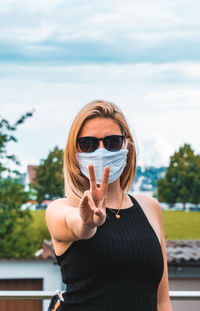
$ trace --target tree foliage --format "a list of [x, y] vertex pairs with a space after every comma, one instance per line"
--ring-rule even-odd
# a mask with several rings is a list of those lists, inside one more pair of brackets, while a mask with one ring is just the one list
[[21, 205], [28, 200], [28, 193], [24, 191], [24, 186], [17, 181], [17, 179], [13, 179], [9, 177], [0, 181], [0, 220], [1, 224], [0, 229], [0, 257], [17, 257], [17, 254], [22, 257], [25, 255], [24, 250], [22, 253], [22, 249], [25, 246], [21, 244], [21, 238], [24, 234], [24, 230], [29, 223], [31, 219], [29, 211], [21, 211], [20, 208]]
[[178, 152], [176, 152], [171, 156], [170, 160], [170, 164], [168, 168], [164, 177], [157, 182], [158, 192], [158, 197], [159, 201], [168, 203], [172, 205], [177, 202], [182, 202], [185, 207], [185, 202], [190, 202], [196, 204], [200, 204], [200, 191], [199, 193], [200, 185], [200, 155], [195, 155], [194, 152], [189, 144], [185, 144], [179, 148]]
[[28, 112], [22, 115], [14, 124], [15, 125], [11, 125], [8, 120], [0, 116], [0, 178], [2, 177], [2, 173], [6, 171], [8, 173], [12, 173], [16, 175], [20, 175], [18, 171], [16, 170], [12, 171], [9, 166], [10, 162], [12, 162], [16, 164], [16, 165], [20, 165], [20, 163], [18, 159], [17, 159], [15, 155], [11, 155], [7, 153], [7, 147], [8, 143], [12, 142], [16, 142], [18, 141], [14, 133], [17, 130], [18, 126], [22, 124], [27, 118], [32, 117], [33, 113], [33, 110], [32, 112]]
[[64, 189], [63, 165], [63, 150], [60, 149], [56, 146], [48, 155], [46, 159], [41, 160], [41, 164], [40, 165], [36, 170], [36, 175], [34, 179], [33, 183], [31, 183], [31, 188], [33, 188], [36, 192], [37, 200], [40, 204], [43, 200], [48, 199], [52, 200], [61, 197], [63, 197]]
[[[29, 112], [21, 116], [12, 126], [5, 118], [0, 117], [0, 224], [1, 222], [0, 231], [0, 257], [25, 257], [29, 256], [26, 246], [21, 243], [21, 239], [24, 235], [24, 231], [31, 221], [31, 214], [27, 211], [21, 211], [20, 206], [29, 199], [29, 194], [24, 190], [24, 186], [19, 181], [20, 174], [18, 170], [10, 168], [11, 162], [18, 166], [20, 163], [15, 155], [8, 154], [7, 149], [8, 142], [17, 142], [17, 139], [14, 134], [17, 129], [25, 120], [33, 115], [33, 112]], [[30, 243], [27, 236], [27, 243]]]

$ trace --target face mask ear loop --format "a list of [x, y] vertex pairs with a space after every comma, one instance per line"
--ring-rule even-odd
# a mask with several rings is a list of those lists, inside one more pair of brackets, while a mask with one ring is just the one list
[[128, 141], [125, 136], [125, 140], [124, 149], [127, 149], [128, 143]]

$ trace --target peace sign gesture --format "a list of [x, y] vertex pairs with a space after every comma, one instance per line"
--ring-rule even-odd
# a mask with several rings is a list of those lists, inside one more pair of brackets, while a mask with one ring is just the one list
[[89, 175], [90, 186], [90, 190], [85, 191], [85, 192], [80, 202], [79, 207], [79, 211], [82, 222], [83, 225], [88, 226], [92, 228], [94, 228], [101, 225], [105, 222], [106, 218], [106, 212], [105, 201], [107, 193], [108, 184], [109, 178], [109, 174], [110, 170], [108, 166], [104, 168], [104, 173], [102, 181], [100, 187], [97, 187], [94, 167], [93, 165], [89, 165], [88, 167]]

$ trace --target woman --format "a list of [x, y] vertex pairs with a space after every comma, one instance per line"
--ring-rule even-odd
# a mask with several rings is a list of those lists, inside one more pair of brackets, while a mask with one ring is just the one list
[[139, 194], [133, 196], [127, 195], [127, 191], [132, 185], [136, 168], [136, 153], [133, 139], [126, 121], [118, 107], [111, 103], [103, 101], [93, 101], [84, 107], [77, 115], [70, 130], [64, 156], [64, 165], [66, 198], [56, 200], [49, 205], [46, 214], [46, 221], [52, 238], [57, 260], [60, 265], [63, 281], [68, 286], [59, 310], [76, 311], [96, 311], [100, 310], [113, 311], [171, 311], [168, 289], [167, 261], [165, 247], [165, 238], [160, 205], [155, 199]]

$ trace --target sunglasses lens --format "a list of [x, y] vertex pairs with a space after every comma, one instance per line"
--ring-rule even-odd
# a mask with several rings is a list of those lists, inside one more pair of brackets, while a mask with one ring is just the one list
[[108, 150], [111, 151], [117, 151], [121, 149], [123, 143], [124, 137], [125, 136], [115, 135], [110, 135], [112, 136], [108, 136], [102, 139], [99, 139], [95, 137], [82, 137], [77, 139], [77, 141], [82, 152], [88, 153], [90, 152], [94, 152], [99, 146], [99, 140], [103, 140], [104, 147]]
[[80, 148], [82, 152], [93, 152], [97, 149], [99, 144], [98, 139], [97, 139], [94, 137], [82, 137], [78, 139], [78, 141]]
[[123, 136], [115, 135], [111, 135], [113, 136], [108, 136], [104, 138], [104, 145], [107, 150], [112, 151], [117, 151], [121, 149], [123, 141]]

